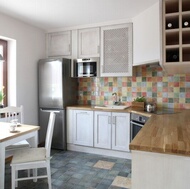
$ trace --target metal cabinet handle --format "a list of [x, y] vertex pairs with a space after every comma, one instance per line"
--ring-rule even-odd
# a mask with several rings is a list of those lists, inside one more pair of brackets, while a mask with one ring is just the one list
[[97, 53], [100, 53], [100, 46], [98, 44], [97, 49]]
[[131, 121], [132, 122], [130, 123], [138, 126], [143, 127], [143, 125], [135, 122]]
[[71, 44], [69, 44], [69, 53], [71, 53]]
[[60, 113], [60, 111], [58, 110], [45, 110], [41, 108], [40, 111], [45, 112], [51, 112]]
[[112, 119], [112, 124], [116, 124], [116, 116], [113, 116]]
[[108, 116], [108, 124], [111, 124], [111, 116]]
[[82, 114], [88, 114], [88, 112], [79, 112]]

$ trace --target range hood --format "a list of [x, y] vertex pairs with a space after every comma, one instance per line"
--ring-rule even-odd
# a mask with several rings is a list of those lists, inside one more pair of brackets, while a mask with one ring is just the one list
[[160, 66], [160, 61], [158, 60], [151, 60], [153, 61], [148, 61], [139, 63], [133, 64], [133, 67], [141, 66], [145, 65], [149, 67], [160, 67], [161, 65]]

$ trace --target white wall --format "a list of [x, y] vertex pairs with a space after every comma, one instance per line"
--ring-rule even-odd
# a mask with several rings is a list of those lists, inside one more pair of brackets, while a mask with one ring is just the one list
[[2, 14], [0, 14], [0, 36], [2, 36], [16, 40], [16, 83], [16, 105], [24, 105], [24, 122], [30, 124], [34, 124], [34, 125], [38, 124], [38, 104], [37, 81], [37, 61], [40, 59], [45, 57], [45, 32], [38, 28], [34, 27], [22, 22], [15, 19]]

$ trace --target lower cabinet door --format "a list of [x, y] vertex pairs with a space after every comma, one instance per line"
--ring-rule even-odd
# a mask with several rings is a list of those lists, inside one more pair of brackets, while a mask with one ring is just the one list
[[74, 110], [74, 126], [73, 124], [74, 131], [74, 144], [76, 144], [86, 146], [93, 146], [93, 111]]
[[94, 118], [94, 146], [96, 147], [108, 149], [111, 149], [111, 112], [95, 111]]
[[129, 151], [130, 133], [130, 113], [112, 113], [112, 149], [114, 150], [125, 151]]

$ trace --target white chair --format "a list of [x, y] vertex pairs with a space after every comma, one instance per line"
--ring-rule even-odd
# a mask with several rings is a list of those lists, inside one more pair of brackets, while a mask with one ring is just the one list
[[21, 105], [20, 107], [10, 106], [3, 108], [0, 109], [0, 113], [3, 114], [5, 114], [5, 117], [1, 118], [1, 121], [8, 122], [9, 122], [14, 119], [19, 119], [17, 120], [21, 122], [19, 123], [23, 123], [24, 121], [23, 106]]
[[[55, 112], [50, 112], [49, 120], [48, 125], [46, 136], [45, 147], [24, 149], [16, 151], [13, 157], [11, 164], [12, 184], [12, 189], [15, 189], [15, 186], [17, 186], [17, 181], [25, 180], [29, 180], [34, 179], [32, 180], [37, 181], [37, 178], [48, 178], [48, 183], [49, 189], [51, 189], [51, 179], [50, 160], [50, 154], [52, 138], [55, 120]], [[22, 178], [18, 178], [18, 171], [21, 170], [30, 170], [28, 169], [33, 169], [33, 175], [31, 178], [30, 176]], [[37, 168], [46, 168], [48, 174], [39, 176], [38, 177], [37, 173]]]
[[[20, 124], [24, 123], [24, 114], [23, 107], [22, 105], [18, 107], [12, 106], [10, 106], [3, 108], [0, 109], [0, 115], [1, 113], [3, 117], [0, 118], [0, 121], [3, 122], [10, 122], [11, 120], [18, 119], [18, 122], [20, 122]], [[14, 152], [14, 150], [22, 148], [28, 148], [30, 147], [29, 143], [25, 140], [19, 142], [14, 144], [7, 147], [6, 148], [6, 158], [12, 156]]]

